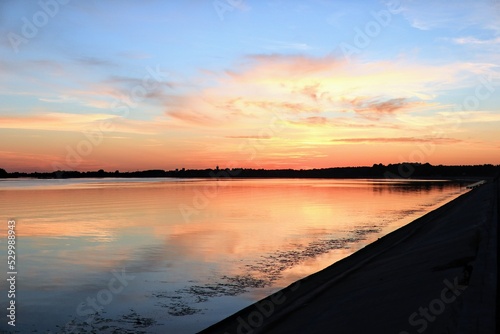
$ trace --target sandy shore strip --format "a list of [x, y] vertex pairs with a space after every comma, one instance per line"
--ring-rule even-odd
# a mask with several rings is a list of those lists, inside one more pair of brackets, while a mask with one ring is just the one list
[[263, 333], [403, 333], [496, 333], [497, 275], [497, 244], [499, 216], [499, 179], [480, 186], [371, 244], [359, 251], [321, 271], [305, 278], [211, 326], [200, 333], [234, 334]]

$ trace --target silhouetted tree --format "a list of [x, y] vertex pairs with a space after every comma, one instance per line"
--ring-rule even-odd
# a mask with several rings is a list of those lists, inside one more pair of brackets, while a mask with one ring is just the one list
[[489, 164], [479, 165], [446, 166], [442, 165], [434, 166], [428, 163], [416, 163], [407, 162], [403, 163], [391, 164], [386, 166], [381, 163], [362, 167], [339, 167], [316, 169], [303, 169], [299, 170], [287, 169], [275, 169], [271, 170], [243, 168], [222, 169], [218, 166], [214, 169], [177, 169], [169, 171], [161, 170], [152, 170], [129, 172], [107, 172], [102, 169], [90, 172], [70, 171], [39, 172], [33, 173], [8, 172], [0, 168], [0, 178], [17, 178], [24, 177], [47, 178], [74, 178], [97, 177], [154, 177], [211, 178], [215, 174], [219, 177], [260, 178], [399, 178], [440, 178], [483, 177], [493, 177], [500, 172], [500, 165], [493, 165]]

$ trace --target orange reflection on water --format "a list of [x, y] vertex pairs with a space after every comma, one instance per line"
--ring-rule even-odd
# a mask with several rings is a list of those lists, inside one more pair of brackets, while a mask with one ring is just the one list
[[[101, 180], [27, 181], [16, 187], [16, 182], [0, 183], [0, 210], [5, 220], [16, 218], [16, 231], [20, 248], [19, 267], [24, 279], [25, 303], [37, 304], [28, 296], [44, 294], [43, 301], [60, 291], [72, 301], [87, 286], [86, 295], [95, 294], [108, 279], [112, 270], [127, 268], [137, 277], [123, 296], [147, 308], [159, 307], [155, 299], [145, 298], [155, 291], [167, 291], [171, 294], [181, 294], [179, 287], [197, 284], [212, 291], [213, 285], [222, 282], [233, 284], [243, 277], [242, 289], [247, 289], [256, 282], [260, 289], [252, 289], [244, 297], [254, 300], [326, 267], [441, 203], [458, 195], [462, 189], [446, 181], [436, 184], [361, 180], [290, 179], [216, 180], [186, 180], [149, 179], [145, 180]], [[216, 299], [204, 303], [210, 311], [212, 303], [218, 303]], [[109, 312], [121, 305], [117, 303], [109, 306]], [[6, 224], [1, 224], [0, 233], [6, 233]], [[228, 313], [236, 309], [226, 306]]]
[[[300, 180], [234, 180], [224, 181], [202, 180], [194, 182], [105, 183], [69, 185], [54, 189], [47, 188], [0, 191], [3, 214], [7, 217], [15, 217], [19, 222], [17, 229], [19, 235], [25, 237], [70, 238], [81, 237], [96, 243], [113, 243], [118, 247], [126, 245], [117, 242], [133, 235], [140, 241], [142, 236], [174, 245], [182, 254], [209, 261], [231, 258], [244, 257], [305, 245], [318, 238], [343, 234], [354, 229], [377, 224], [373, 220], [394, 212], [403, 212], [414, 208], [418, 201], [415, 197], [416, 190], [407, 190], [389, 187], [385, 184], [376, 184], [371, 187], [364, 181]], [[443, 190], [423, 189], [433, 202], [433, 198]]]

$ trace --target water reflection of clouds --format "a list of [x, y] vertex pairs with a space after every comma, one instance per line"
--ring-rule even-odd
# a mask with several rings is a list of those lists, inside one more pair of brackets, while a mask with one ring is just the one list
[[[354, 251], [367, 241], [348, 242], [344, 239], [353, 235], [353, 231], [385, 223], [387, 216], [395, 216], [429, 201], [417, 196], [422, 194], [433, 200], [439, 199], [448, 187], [447, 183], [430, 185], [426, 183], [362, 181], [356, 180], [315, 180], [233, 180], [218, 188], [217, 195], [209, 199], [208, 204], [194, 214], [190, 222], [185, 221], [179, 211], [179, 204], [192, 205], [194, 196], [212, 181], [204, 180], [190, 183], [149, 183], [142, 186], [120, 187], [104, 184], [66, 189], [10, 191], [8, 197], [1, 191], [2, 208], [9, 215], [19, 217], [19, 232], [22, 245], [21, 263], [25, 277], [25, 293], [39, 301], [41, 296], [62, 292], [77, 298], [104, 288], [112, 270], [123, 268], [137, 276], [124, 298], [142, 298], [156, 289], [172, 291], [195, 280], [201, 284], [215, 282], [225, 276], [231, 278], [252, 273], [248, 268], [270, 268], [270, 277], [277, 275], [276, 286], [282, 286], [325, 267], [334, 261]], [[277, 253], [286, 264], [281, 271], [274, 271], [273, 258]], [[328, 242], [328, 238], [338, 240], [338, 244]]]

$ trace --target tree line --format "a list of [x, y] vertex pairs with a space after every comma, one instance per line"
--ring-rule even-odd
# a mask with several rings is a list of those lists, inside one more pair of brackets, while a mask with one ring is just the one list
[[117, 171], [105, 171], [101, 169], [97, 171], [69, 171], [37, 172], [28, 173], [24, 172], [8, 172], [0, 167], [0, 178], [46, 178], [50, 179], [59, 178], [108, 178], [112, 177], [129, 178], [163, 177], [184, 178], [404, 178], [458, 178], [481, 177], [495, 177], [500, 171], [500, 165], [485, 164], [481, 165], [436, 165], [406, 162], [386, 165], [376, 163], [372, 166], [352, 167], [338, 167], [314, 169], [268, 169], [234, 168], [218, 169], [220, 168], [196, 169], [152, 170], [121, 172]]

